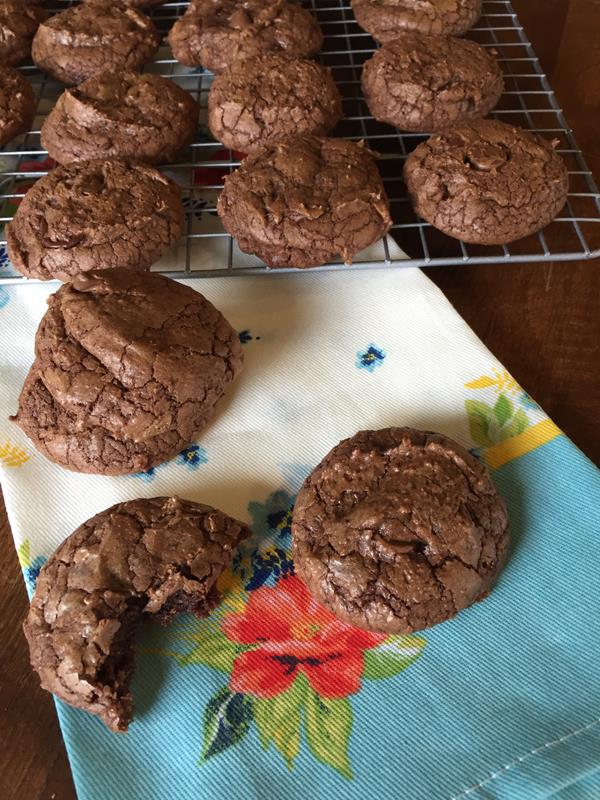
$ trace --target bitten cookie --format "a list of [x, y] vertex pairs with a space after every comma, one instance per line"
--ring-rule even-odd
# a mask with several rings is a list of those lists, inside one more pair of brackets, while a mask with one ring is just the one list
[[191, 612], [200, 617], [206, 617], [220, 600], [216, 587], [217, 579], [230, 563], [233, 550], [250, 532], [245, 525], [211, 507], [175, 497], [158, 497], [128, 501], [115, 505], [85, 522], [62, 543], [41, 569], [24, 628], [30, 651], [31, 664], [40, 676], [42, 687], [69, 704], [98, 716], [114, 732], [126, 731], [132, 716], [133, 699], [129, 687], [134, 668], [133, 642], [137, 628], [143, 618], [151, 618], [166, 625], [179, 612]]
[[34, 5], [25, 5], [17, 0], [1, 0], [0, 5], [0, 62], [10, 65], [18, 65], [30, 58], [32, 40], [40, 23], [48, 16], [45, 11]]
[[97, 160], [58, 167], [37, 181], [27, 193], [6, 231], [9, 258], [15, 268], [28, 277], [67, 280], [85, 271], [118, 267], [146, 270], [180, 239], [183, 227], [184, 212], [178, 185], [151, 166], [108, 160]]
[[502, 72], [492, 53], [473, 41], [443, 36], [404, 32], [382, 46], [364, 65], [362, 75], [363, 94], [374, 118], [407, 131], [435, 131], [488, 114], [496, 105], [504, 88]]
[[134, 159], [151, 163], [169, 162], [174, 159], [178, 151], [190, 144], [196, 133], [198, 122], [198, 107], [191, 95], [171, 80], [152, 74], [139, 75], [133, 72], [113, 72], [90, 78], [75, 88], [67, 89], [60, 97], [41, 127], [41, 144], [57, 162], [63, 163], [100, 158]]
[[217, 210], [226, 230], [235, 236], [242, 251], [255, 254], [271, 267], [311, 267], [320, 265], [340, 255], [347, 262], [351, 262], [356, 253], [378, 240], [387, 232], [391, 223], [388, 200], [374, 158], [364, 146], [347, 140], [310, 137], [292, 137], [266, 147], [246, 158], [235, 172], [225, 178], [224, 187], [217, 204]]
[[29, 130], [34, 119], [36, 106], [32, 86], [19, 71], [9, 66], [3, 65], [0, 69], [0, 146], [4, 146], [16, 136]]
[[150, 18], [140, 12], [121, 3], [108, 0], [88, 0], [88, 2], [71, 7], [51, 17], [38, 28], [32, 47], [32, 57], [35, 64], [58, 80], [68, 85], [78, 84], [91, 77], [108, 71], [125, 70], [136, 70], [152, 58], [159, 45], [161, 37]]
[[346, 622], [370, 630], [403, 635], [442, 622], [487, 595], [503, 565], [510, 542], [506, 508], [483, 464], [452, 440], [438, 434], [406, 428], [391, 428], [378, 431], [363, 431], [335, 446], [308, 477], [297, 497], [292, 520], [293, 557], [296, 571], [317, 600]]
[[321, 49], [323, 38], [320, 27], [311, 13], [299, 4], [282, 0], [194, 0], [183, 17], [176, 21], [169, 34], [168, 40], [175, 57], [179, 62], [189, 66], [202, 66], [214, 72], [222, 71], [238, 59], [253, 58], [268, 52], [285, 52], [288, 56], [299, 57], [312, 56]]
[[247, 153], [291, 134], [306, 134], [323, 135], [328, 134], [342, 117], [342, 104], [339, 92], [328, 69], [310, 60], [293, 59], [281, 54], [267, 54], [250, 60], [238, 61], [216, 77], [210, 89], [208, 101], [208, 124], [213, 135], [228, 148]]
[[351, 0], [352, 9], [359, 26], [372, 35], [377, 41], [384, 42], [394, 39], [399, 32], [409, 30], [433, 34], [462, 35], [474, 25], [481, 15], [482, 0]]
[[407, 158], [404, 168], [404, 178], [413, 207], [422, 218], [448, 235], [467, 242], [483, 244], [503, 244], [522, 238], [546, 226], [559, 212], [566, 201], [568, 190], [568, 172], [565, 164], [550, 142], [531, 132], [492, 120], [477, 120], [438, 134], [418, 146]]
[[143, 472], [172, 457], [192, 442], [213, 416], [216, 405], [228, 385], [241, 370], [243, 355], [237, 333], [210, 302], [192, 289], [155, 273], [115, 269], [84, 273], [49, 297], [49, 308], [38, 327], [35, 343], [35, 359], [20, 395], [18, 412], [14, 420], [45, 456], [64, 467], [79, 472], [110, 475]]

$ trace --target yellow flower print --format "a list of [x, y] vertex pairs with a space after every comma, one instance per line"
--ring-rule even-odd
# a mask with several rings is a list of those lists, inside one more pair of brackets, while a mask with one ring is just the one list
[[494, 368], [492, 376], [485, 375], [478, 378], [465, 384], [465, 388], [476, 389], [482, 389], [494, 387], [500, 392], [510, 392], [514, 393], [521, 392], [522, 389], [512, 376], [505, 370], [501, 372]]
[[30, 455], [23, 449], [7, 441], [2, 445], [0, 445], [0, 464], [5, 467], [21, 467], [30, 459]]

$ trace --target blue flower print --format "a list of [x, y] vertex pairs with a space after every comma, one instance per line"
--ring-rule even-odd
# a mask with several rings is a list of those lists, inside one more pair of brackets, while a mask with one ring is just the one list
[[261, 336], [253, 336], [250, 331], [251, 330], [246, 329], [238, 332], [238, 337], [241, 344], [246, 344], [251, 341], [256, 340], [256, 341], [260, 340]]
[[10, 295], [8, 291], [4, 287], [0, 287], [0, 309], [5, 307], [9, 303], [10, 299]]
[[245, 591], [251, 591], [265, 585], [273, 586], [280, 577], [294, 574], [293, 562], [283, 549], [276, 547], [263, 550], [254, 549], [250, 554], [241, 553], [238, 549], [232, 563], [232, 570], [240, 574], [244, 583]]
[[484, 448], [478, 447], [474, 447], [476, 448], [470, 448], [468, 452], [480, 461], [484, 462], [483, 461], [483, 454]]
[[9, 266], [10, 262], [6, 248], [5, 246], [0, 246], [0, 269]]
[[153, 467], [148, 470], [143, 472], [137, 473], [136, 472], [134, 476], [139, 478], [145, 482], [149, 483], [153, 480], [156, 474], [156, 469], [157, 468]]
[[364, 369], [370, 372], [374, 372], [375, 368], [381, 366], [386, 356], [385, 351], [371, 343], [365, 351], [359, 351], [357, 354], [356, 366], [360, 369]]
[[205, 449], [195, 444], [193, 444], [181, 451], [177, 457], [177, 463], [182, 464], [192, 470], [196, 470], [200, 465], [208, 463], [208, 458]]
[[32, 560], [30, 564], [23, 568], [26, 583], [30, 593], [32, 594], [35, 589], [37, 581], [40, 571], [46, 560], [43, 556], [38, 556]]
[[252, 521], [251, 526], [255, 534], [262, 536], [271, 534], [278, 538], [290, 535], [291, 531], [291, 518], [294, 499], [286, 490], [280, 490], [271, 494], [264, 503], [250, 501], [248, 508]]
[[541, 410], [540, 406], [524, 391], [520, 394], [519, 401], [523, 407], [531, 409], [536, 410]]
[[294, 574], [293, 562], [286, 552], [289, 548], [291, 536], [291, 521], [294, 497], [284, 490], [280, 490], [271, 494], [264, 503], [250, 502], [248, 508], [252, 521], [253, 535], [238, 548], [232, 562], [232, 570], [239, 575], [246, 590], [250, 591], [264, 585], [273, 586], [280, 577]]

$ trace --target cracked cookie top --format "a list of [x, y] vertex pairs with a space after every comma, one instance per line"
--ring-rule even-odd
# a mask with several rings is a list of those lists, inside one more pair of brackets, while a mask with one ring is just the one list
[[5, 230], [10, 261], [22, 274], [44, 280], [53, 279], [68, 280], [79, 273], [94, 269], [119, 267], [135, 269], [147, 269], [178, 240], [182, 232], [184, 215], [180, 189], [172, 180], [150, 166], [109, 160], [95, 160], [58, 167], [37, 181], [22, 201], [15, 216]]
[[132, 715], [132, 697], [128, 687], [134, 666], [133, 641], [137, 625], [147, 615], [165, 624], [178, 612], [194, 612], [198, 617], [206, 616], [219, 600], [215, 582], [231, 560], [233, 548], [250, 533], [245, 525], [208, 506], [177, 498], [158, 497], [134, 500], [115, 505], [85, 522], [62, 543], [42, 568], [24, 625], [33, 667], [39, 674], [42, 686], [69, 704], [97, 715], [114, 731], [126, 731]]
[[558, 214], [566, 201], [568, 190], [568, 172], [565, 164], [550, 142], [537, 134], [493, 120], [476, 120], [433, 136], [414, 150], [405, 162], [404, 177], [410, 199], [416, 212], [428, 222], [448, 235], [469, 242], [483, 244], [504, 244], [521, 238], [543, 228]]
[[208, 103], [208, 124], [213, 135], [227, 147], [246, 153], [253, 152], [262, 146], [287, 136], [298, 134], [326, 135], [342, 117], [342, 104], [340, 95], [329, 69], [310, 60], [296, 59], [280, 54], [267, 54], [250, 60], [238, 61], [216, 77], [210, 89]]
[[496, 105], [503, 91], [503, 80], [500, 68], [492, 53], [473, 41], [451, 37], [431, 35], [414, 32], [405, 32], [381, 46], [364, 65], [362, 75], [363, 94], [374, 118], [407, 131], [435, 131], [485, 115]]
[[90, 78], [76, 87], [65, 90], [42, 125], [41, 136], [42, 145], [57, 162], [64, 163], [100, 158], [130, 159], [153, 163], [169, 162], [194, 139], [198, 124], [198, 106], [190, 94], [173, 81], [154, 74], [139, 74], [128, 71], [114, 71]]
[[317, 600], [343, 619], [367, 630], [404, 634], [442, 622], [486, 595], [504, 563], [509, 541], [508, 522], [505, 506], [483, 464], [455, 442], [441, 435], [403, 427], [374, 431], [363, 431], [335, 446], [308, 477], [298, 495], [294, 509], [292, 527], [294, 562], [297, 571]]
[[35, 343], [35, 360], [24, 384], [15, 421], [47, 457], [70, 470], [99, 474], [124, 474], [145, 471], [171, 457], [193, 442], [214, 414], [216, 404], [241, 369], [243, 356], [237, 333], [211, 303], [193, 289], [155, 273], [118, 269], [84, 273], [49, 297], [49, 307], [38, 328]]
[[351, 0], [352, 9], [358, 25], [380, 42], [385, 42], [395, 38], [398, 33], [404, 30], [414, 30], [424, 33], [454, 35], [462, 35], [474, 25], [481, 15], [482, 0]]
[[298, 3], [281, 0], [194, 0], [190, 5], [184, 16], [177, 20], [169, 33], [168, 40], [176, 59], [187, 66], [202, 66], [214, 72], [219, 72], [230, 66], [236, 59], [253, 58], [268, 52], [283, 52], [294, 57], [312, 56], [321, 49], [323, 38], [320, 27], [312, 14]]
[[341, 254], [344, 261], [350, 262], [356, 253], [378, 240], [386, 233], [391, 223], [388, 200], [373, 156], [364, 145], [347, 140], [299, 136], [289, 138], [268, 146], [245, 159], [237, 170], [225, 178], [224, 187], [217, 204], [217, 210], [225, 228], [238, 240], [239, 247], [245, 252], [257, 254], [270, 267], [307, 267], [318, 266]]
[[[168, 2], [168, 0], [121, 0], [122, 4], [129, 7], [134, 8], [150, 8], [158, 6]], [[95, 2], [95, 0], [83, 0], [81, 1], [87, 3], [91, 2]], [[40, 0], [36, 0], [36, 2], [40, 2]], [[108, 0], [109, 2], [112, 0]]]
[[31, 43], [40, 23], [48, 16], [45, 11], [35, 6], [26, 6], [17, 0], [1, 0], [0, 5], [0, 62], [10, 65], [17, 65], [29, 59], [31, 52]]
[[152, 58], [160, 43], [160, 35], [149, 17], [123, 3], [106, 0], [89, 0], [85, 3], [71, 7], [51, 17], [38, 28], [32, 46], [32, 57], [35, 64], [66, 85], [77, 84], [97, 74], [112, 70], [136, 70]]
[[36, 105], [32, 86], [19, 71], [4, 64], [0, 69], [0, 146], [4, 146], [16, 136], [28, 130], [33, 122]]

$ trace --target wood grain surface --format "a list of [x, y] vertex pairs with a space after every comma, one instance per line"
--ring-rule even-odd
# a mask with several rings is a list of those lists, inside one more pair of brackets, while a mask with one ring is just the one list
[[[545, 264], [468, 266], [430, 269], [428, 273], [480, 337], [521, 384], [589, 457], [600, 464], [600, 261]], [[29, 666], [21, 624], [28, 602], [3, 506], [0, 510], [0, 799], [5, 800], [74, 800], [75, 795], [51, 697], [41, 689]], [[512, 0], [597, 181], [600, 177], [600, 6], [599, 0]]]

